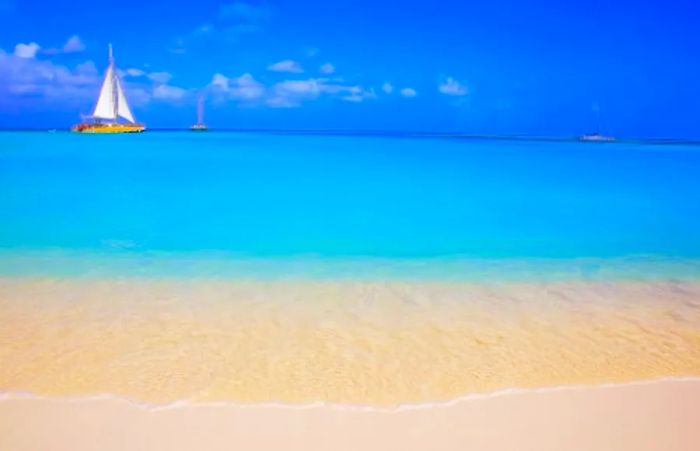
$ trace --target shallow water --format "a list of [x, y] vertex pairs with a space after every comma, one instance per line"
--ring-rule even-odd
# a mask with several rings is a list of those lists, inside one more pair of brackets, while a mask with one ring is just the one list
[[135, 279], [111, 280], [54, 279], [0, 279], [0, 362], [0, 387], [46, 395], [77, 396], [112, 393], [143, 402], [168, 403], [176, 400], [304, 403], [325, 402], [370, 405], [392, 405], [450, 400], [467, 394], [505, 389], [618, 382], [700, 374], [700, 284], [687, 282], [597, 283], [588, 282], [530, 283], [364, 282], [301, 281], [249, 282]]
[[453, 139], [407, 139], [392, 137], [277, 135], [273, 134], [157, 132], [134, 136], [86, 136], [64, 133], [0, 133], [0, 249], [65, 249], [91, 251], [174, 252], [211, 251], [246, 257], [294, 256], [408, 258], [459, 256], [474, 258], [557, 258], [649, 256], [700, 258], [700, 147], [687, 145], [600, 144], [565, 142], [501, 141]]

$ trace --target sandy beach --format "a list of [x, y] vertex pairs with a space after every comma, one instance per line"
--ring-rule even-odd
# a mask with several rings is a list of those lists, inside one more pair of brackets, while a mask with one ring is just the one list
[[0, 284], [0, 397], [0, 449], [13, 451], [210, 450], [518, 450], [696, 450], [700, 445], [700, 359], [700, 284], [691, 281], [659, 282], [513, 282], [465, 283], [413, 281], [233, 281], [186, 279], [102, 279], [2, 278]]
[[213, 451], [239, 449], [254, 451], [271, 450], [411, 450], [566, 451], [615, 450], [653, 451], [694, 451], [700, 447], [700, 379], [665, 381], [584, 388], [564, 388], [489, 395], [438, 405], [380, 411], [375, 409], [326, 406], [291, 407], [287, 406], [183, 405], [152, 409], [115, 399], [70, 400], [9, 397], [0, 401], [0, 450], [48, 451], [69, 449], [73, 451], [113, 451], [194, 450]]

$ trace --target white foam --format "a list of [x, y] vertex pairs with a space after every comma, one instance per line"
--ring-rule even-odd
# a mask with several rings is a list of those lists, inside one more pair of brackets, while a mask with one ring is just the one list
[[142, 402], [127, 396], [116, 394], [105, 393], [92, 395], [67, 397], [41, 395], [26, 391], [0, 391], [0, 402], [12, 400], [29, 400], [67, 402], [76, 403], [102, 401], [120, 401], [147, 411], [158, 411], [204, 407], [209, 408], [226, 408], [231, 407], [245, 409], [257, 409], [274, 408], [295, 410], [324, 409], [358, 412], [385, 413], [394, 413], [426, 409], [445, 408], [452, 407], [462, 403], [505, 396], [515, 396], [525, 394], [563, 391], [608, 389], [629, 386], [650, 385], [663, 383], [700, 382], [700, 375], [696, 376], [674, 376], [624, 382], [611, 382], [587, 385], [562, 385], [533, 388], [520, 388], [516, 387], [481, 393], [470, 393], [449, 400], [428, 402], [399, 404], [394, 406], [387, 406], [331, 403], [321, 401], [299, 404], [279, 402], [265, 402], [245, 403], [234, 401], [217, 401], [205, 402], [186, 400], [178, 400], [162, 404]]

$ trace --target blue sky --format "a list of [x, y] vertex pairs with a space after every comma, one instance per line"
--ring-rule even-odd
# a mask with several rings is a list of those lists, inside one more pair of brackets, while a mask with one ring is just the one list
[[136, 117], [151, 127], [185, 127], [194, 121], [196, 97], [203, 93], [207, 99], [207, 122], [214, 127], [247, 128], [401, 130], [578, 135], [595, 129], [597, 108], [601, 109], [602, 131], [620, 136], [700, 138], [700, 6], [695, 1], [484, 1], [452, 0], [431, 2], [298, 0], [173, 2], [122, 0], [116, 4], [66, 0], [61, 2], [0, 0], [0, 127], [67, 127], [91, 110], [107, 59], [107, 43], [112, 43]]

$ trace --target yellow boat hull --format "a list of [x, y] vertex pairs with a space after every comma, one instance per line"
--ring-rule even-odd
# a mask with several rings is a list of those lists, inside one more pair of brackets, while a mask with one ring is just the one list
[[79, 133], [102, 134], [131, 133], [139, 133], [145, 131], [146, 127], [141, 124], [79, 124], [70, 129], [74, 132]]

